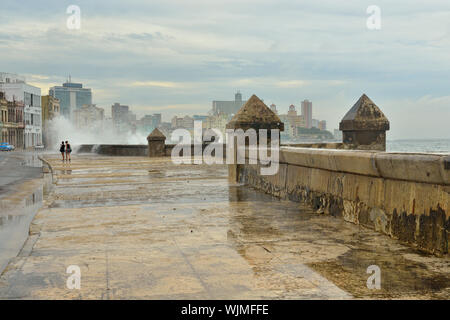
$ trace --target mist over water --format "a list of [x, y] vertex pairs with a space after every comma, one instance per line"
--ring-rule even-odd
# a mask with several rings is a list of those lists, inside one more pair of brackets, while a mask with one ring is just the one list
[[59, 150], [60, 143], [67, 140], [74, 148], [82, 144], [147, 144], [146, 135], [138, 132], [134, 133], [129, 132], [125, 134], [117, 134], [113, 129], [112, 123], [107, 121], [97, 121], [89, 128], [80, 129], [75, 127], [74, 123], [64, 117], [60, 116], [48, 122], [50, 130], [50, 145], [46, 147], [51, 150]]

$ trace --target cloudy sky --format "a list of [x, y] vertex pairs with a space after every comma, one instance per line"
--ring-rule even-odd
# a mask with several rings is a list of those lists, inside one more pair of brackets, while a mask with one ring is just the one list
[[[450, 138], [450, 0], [345, 1], [327, 0], [298, 1], [294, 0], [147, 0], [71, 1], [57, 0], [35, 1], [2, 0], [0, 12], [0, 71], [18, 73], [26, 76], [27, 81], [42, 88], [42, 93], [46, 94], [50, 86], [62, 84], [70, 73], [73, 80], [93, 89], [94, 103], [110, 112], [110, 105], [115, 102], [127, 103], [138, 116], [160, 112], [167, 122], [173, 115], [205, 114], [210, 110], [212, 100], [232, 100], [237, 89], [247, 98], [254, 93], [268, 104], [275, 103], [283, 114], [291, 103], [300, 107], [300, 100], [309, 99], [313, 101], [313, 117], [327, 120], [329, 130], [337, 128], [340, 120], [362, 93], [366, 93], [382, 110], [391, 122], [390, 139], [413, 138]], [[368, 30], [366, 23], [370, 15], [366, 11], [369, 5], [377, 5], [381, 10], [381, 30]], [[67, 29], [68, 5], [77, 5], [81, 10], [81, 29], [75, 30]]]

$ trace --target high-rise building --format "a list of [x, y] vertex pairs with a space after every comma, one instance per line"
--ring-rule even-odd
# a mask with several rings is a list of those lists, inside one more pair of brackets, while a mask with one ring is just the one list
[[305, 127], [307, 128], [311, 128], [312, 126], [312, 102], [306, 99], [307, 100], [302, 101], [301, 103], [301, 107], [302, 115], [305, 121]]
[[104, 114], [104, 109], [98, 107], [94, 104], [87, 105], [87, 104], [76, 110], [73, 113], [74, 121], [76, 128], [85, 130], [94, 131], [102, 130], [103, 126]]
[[242, 100], [242, 94], [238, 91], [235, 95], [235, 100], [233, 101], [215, 101], [215, 99], [212, 103], [212, 110], [213, 114], [216, 114], [223, 113], [227, 115], [235, 114], [238, 112], [237, 111], [247, 102]]
[[42, 132], [41, 109], [41, 92], [40, 88], [27, 84], [25, 78], [16, 74], [6, 73], [0, 73], [0, 91], [4, 92], [6, 100], [19, 104], [23, 104], [24, 120], [23, 138], [16, 137], [16, 147], [23, 148], [23, 147], [27, 148], [42, 144]]
[[153, 128], [156, 128], [160, 126], [162, 119], [161, 113], [155, 113], [157, 114], [153, 114], [152, 119], [152, 124]]
[[117, 133], [123, 133], [129, 130], [131, 126], [130, 127], [130, 122], [131, 118], [130, 115], [129, 106], [125, 105], [121, 105], [120, 103], [114, 103], [111, 107], [112, 120], [114, 131]]
[[49, 89], [49, 95], [60, 100], [60, 114], [69, 119], [70, 119], [74, 111], [75, 110], [81, 108], [84, 104], [88, 105], [92, 104], [92, 92], [90, 88], [83, 88], [83, 85], [80, 83], [75, 83], [71, 82], [71, 78], [69, 76], [69, 80], [61, 86], [54, 86]]

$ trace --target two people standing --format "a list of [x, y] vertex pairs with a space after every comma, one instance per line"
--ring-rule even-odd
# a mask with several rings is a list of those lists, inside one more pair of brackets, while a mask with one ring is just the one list
[[64, 159], [65, 160], [70, 162], [71, 161], [70, 154], [72, 151], [70, 144], [69, 145], [68, 141], [62, 141], [60, 147], [60, 151], [62, 156], [62, 160], [64, 163]]

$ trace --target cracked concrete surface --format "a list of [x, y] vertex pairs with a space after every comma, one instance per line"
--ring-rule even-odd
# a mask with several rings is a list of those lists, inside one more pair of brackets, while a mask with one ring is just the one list
[[[241, 185], [230, 185], [227, 178], [227, 168], [223, 165], [174, 165], [169, 158], [105, 157], [90, 155], [75, 155], [71, 164], [63, 164], [57, 155], [50, 155], [45, 158], [51, 163], [57, 179], [53, 192], [46, 197], [30, 228], [30, 236], [21, 253], [6, 268], [0, 279], [0, 298], [7, 299], [314, 299], [388, 298], [448, 299], [450, 295], [450, 259], [423, 254], [383, 235], [329, 216], [313, 214], [311, 209], [289, 201], [283, 201]], [[368, 290], [365, 284], [369, 275], [365, 272], [369, 265], [378, 265], [381, 270], [381, 290]], [[66, 286], [68, 275], [65, 270], [71, 265], [78, 265], [81, 270], [81, 290], [69, 290]]]

